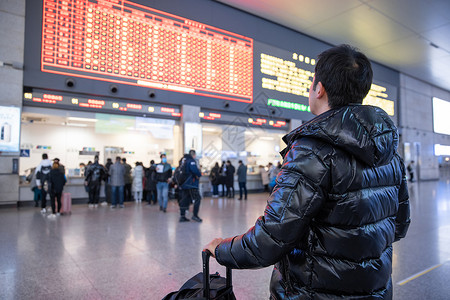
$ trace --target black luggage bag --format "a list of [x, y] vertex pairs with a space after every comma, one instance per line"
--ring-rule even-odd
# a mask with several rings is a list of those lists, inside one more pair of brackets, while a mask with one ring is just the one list
[[236, 299], [232, 289], [232, 274], [231, 269], [227, 268], [226, 271], [226, 278], [221, 277], [219, 273], [211, 274], [209, 272], [209, 262], [211, 254], [207, 251], [202, 251], [203, 268], [203, 272], [196, 275], [187, 281], [178, 291], [172, 292], [165, 296], [163, 300], [193, 299], [220, 300], [234, 300]]

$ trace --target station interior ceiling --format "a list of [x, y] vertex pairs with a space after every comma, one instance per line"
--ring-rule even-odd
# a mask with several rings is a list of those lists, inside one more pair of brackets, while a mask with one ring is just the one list
[[449, 91], [450, 85], [450, 0], [345, 0], [341, 1], [331, 0], [317, 0], [313, 1], [301, 0], [215, 0], [217, 1], [271, 21], [318, 39], [331, 45], [350, 44], [357, 47], [362, 51], [372, 60], [408, 75]]

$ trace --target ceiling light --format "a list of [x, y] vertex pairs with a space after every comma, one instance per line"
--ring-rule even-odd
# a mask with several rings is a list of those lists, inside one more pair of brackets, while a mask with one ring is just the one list
[[89, 126], [87, 124], [77, 123], [65, 123], [66, 126], [81, 127], [85, 127]]
[[95, 119], [89, 118], [71, 117], [66, 118], [71, 121], [77, 121], [92, 122], [96, 122], [99, 120]]

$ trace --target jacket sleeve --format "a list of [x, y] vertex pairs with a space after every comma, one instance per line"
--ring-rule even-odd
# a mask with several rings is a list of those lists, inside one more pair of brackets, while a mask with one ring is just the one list
[[395, 242], [405, 237], [409, 227], [410, 223], [410, 209], [409, 196], [407, 186], [407, 182], [405, 168], [403, 160], [399, 157], [400, 161], [400, 165], [402, 173], [402, 178], [399, 189], [399, 205], [397, 215], [395, 221]]
[[198, 178], [200, 178], [202, 175], [200, 171], [197, 166], [196, 162], [193, 160], [189, 162], [189, 168], [192, 174], [193, 174]]
[[244, 234], [226, 239], [215, 249], [215, 255], [218, 262], [228, 267], [242, 269], [265, 267], [274, 264], [279, 261], [297, 245], [308, 230], [310, 221], [317, 213], [325, 201], [325, 193], [329, 180], [329, 168], [311, 147], [304, 147], [294, 143], [284, 158], [283, 166], [276, 179], [276, 185], [268, 201], [264, 214], [257, 220], [255, 225]]

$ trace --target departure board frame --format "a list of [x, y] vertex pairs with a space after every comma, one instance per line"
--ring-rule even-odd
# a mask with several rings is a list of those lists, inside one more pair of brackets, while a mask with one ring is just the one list
[[[101, 12], [112, 10], [122, 15], [140, 11], [140, 16], [154, 22], [154, 17], [170, 21], [170, 28], [184, 31], [186, 26], [198, 33], [207, 29], [216, 37], [237, 37], [243, 43], [251, 41], [252, 57], [252, 72], [244, 73], [251, 68], [240, 63], [234, 66], [246, 75], [247, 82], [252, 82], [251, 97], [225, 92], [216, 93], [212, 90], [197, 88], [180, 84], [169, 87], [156, 78], [152, 81], [145, 80], [146, 74], [137, 73], [134, 77], [134, 64], [128, 75], [129, 53], [119, 53], [119, 74], [123, 54], [125, 59], [126, 73], [117, 78], [110, 77], [93, 79], [92, 76], [102, 75], [98, 69], [93, 72], [94, 63], [96, 59], [97, 68], [101, 68], [101, 62], [105, 61], [105, 73], [107, 73], [108, 56], [105, 51], [105, 60], [101, 59], [102, 41], [107, 44], [102, 47], [107, 47], [109, 36], [103, 36], [100, 31], [95, 44], [95, 35], [90, 42], [91, 58], [91, 70], [78, 75], [72, 71], [50, 70], [52, 66], [46, 65], [42, 70], [42, 59], [46, 56], [41, 47], [43, 40], [42, 24], [45, 18], [44, 5], [48, 0], [26, 0], [25, 60], [24, 81], [25, 92], [31, 92], [35, 89], [46, 90], [83, 95], [87, 98], [105, 97], [127, 101], [148, 102], [175, 105], [191, 105], [214, 111], [245, 113], [251, 118], [263, 117], [268, 118], [310, 120], [313, 116], [309, 110], [308, 101], [309, 83], [312, 79], [317, 55], [332, 46], [323, 42], [295, 31], [215, 1], [203, 0], [167, 0], [163, 1], [143, 0], [70, 0], [80, 4], [89, 3], [96, 5], [110, 3], [100, 8]], [[398, 118], [397, 103], [400, 81], [398, 72], [372, 61], [374, 76], [374, 87], [365, 103], [386, 106], [395, 124]], [[90, 28], [101, 30], [103, 14], [96, 20], [93, 14]], [[157, 74], [166, 63], [157, 60]], [[189, 76], [201, 76], [191, 69]], [[94, 50], [99, 50], [98, 58], [93, 58]], [[139, 60], [132, 63], [140, 65], [146, 63]], [[174, 76], [182, 74], [175, 69]], [[295, 75], [283, 73], [286, 69]], [[56, 0], [60, 4], [69, 0]], [[301, 83], [298, 88], [292, 86]], [[270, 68], [278, 69], [275, 73]], [[51, 56], [58, 53], [47, 53]]]

